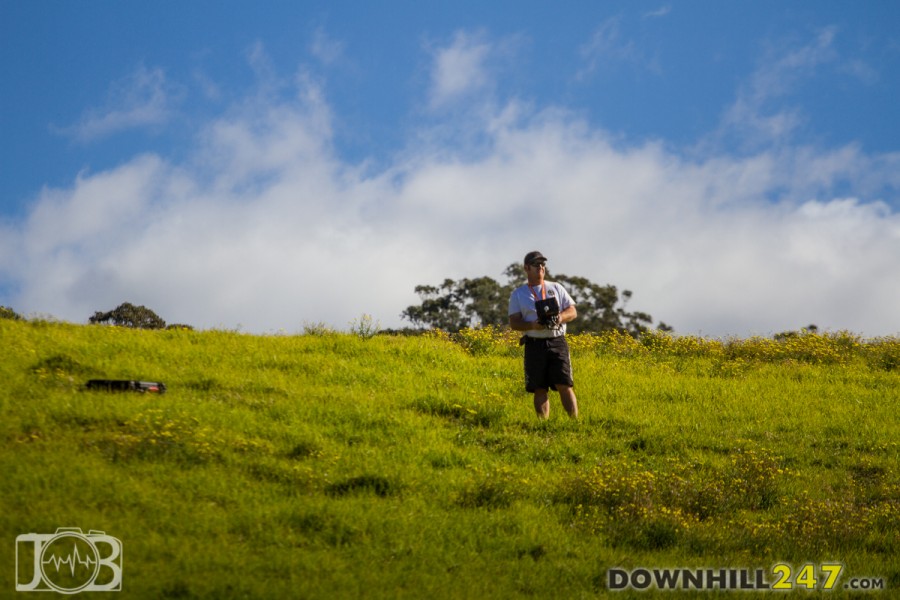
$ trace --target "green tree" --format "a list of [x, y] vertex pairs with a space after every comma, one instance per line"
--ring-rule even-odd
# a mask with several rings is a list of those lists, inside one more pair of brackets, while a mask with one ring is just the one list
[[429, 327], [454, 332], [467, 327], [493, 325], [500, 326], [507, 321], [505, 304], [509, 297], [509, 290], [490, 277], [480, 277], [475, 279], [464, 279], [457, 281], [446, 279], [439, 286], [423, 285], [416, 286], [415, 291], [421, 299], [421, 304], [410, 306], [401, 313], [402, 317], [421, 327]]
[[158, 316], [155, 312], [143, 306], [135, 306], [129, 302], [125, 302], [113, 310], [106, 312], [97, 311], [88, 321], [92, 324], [109, 324], [133, 328], [146, 329], [164, 329], [166, 325], [165, 321]]
[[0, 318], [15, 320], [22, 320], [22, 317], [11, 308], [4, 306], [0, 306]]
[[[501, 327], [508, 323], [508, 299], [513, 290], [527, 281], [521, 265], [514, 263], [504, 269], [505, 285], [489, 277], [458, 280], [446, 279], [439, 286], [419, 285], [415, 289], [421, 300], [420, 304], [407, 307], [400, 315], [420, 327], [431, 327], [454, 333], [464, 328], [491, 325]], [[623, 290], [620, 295], [616, 286], [596, 284], [581, 276], [551, 275], [548, 271], [545, 275], [547, 280], [560, 282], [569, 292], [577, 304], [579, 317], [567, 325], [567, 330], [572, 333], [618, 330], [637, 337], [652, 328], [652, 316], [643, 312], [629, 312], [626, 307], [633, 294], [630, 290]], [[657, 328], [663, 330], [672, 330], [662, 321]]]

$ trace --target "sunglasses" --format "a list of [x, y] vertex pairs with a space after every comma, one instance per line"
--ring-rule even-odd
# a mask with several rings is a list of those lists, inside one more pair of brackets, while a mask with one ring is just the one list
[[531, 267], [540, 268], [545, 268], [547, 263], [543, 262], [534, 262], [529, 264]]

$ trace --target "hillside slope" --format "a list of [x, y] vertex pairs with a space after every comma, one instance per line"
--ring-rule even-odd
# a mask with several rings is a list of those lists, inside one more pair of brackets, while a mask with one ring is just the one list
[[[641, 343], [617, 336], [571, 340], [581, 419], [569, 421], [555, 398], [550, 421], [538, 422], [522, 385], [519, 348], [502, 333], [489, 330], [411, 338], [355, 335], [253, 336], [232, 332], [140, 331], [108, 327], [0, 320], [3, 386], [0, 390], [0, 532], [0, 593], [13, 595], [17, 551], [19, 583], [32, 581], [34, 565], [17, 536], [69, 527], [102, 530], [122, 541], [122, 598], [322, 598], [591, 597], [607, 588], [610, 569], [682, 567], [762, 569], [769, 584], [777, 581], [781, 560], [795, 568], [789, 583], [799, 588], [811, 582], [797, 577], [803, 565], [843, 564], [837, 591], [855, 577], [891, 588], [900, 586], [900, 371], [897, 339], [863, 342], [845, 334], [766, 340], [718, 341], [650, 336]], [[82, 384], [93, 377], [158, 380], [169, 386], [166, 394], [88, 392]]]

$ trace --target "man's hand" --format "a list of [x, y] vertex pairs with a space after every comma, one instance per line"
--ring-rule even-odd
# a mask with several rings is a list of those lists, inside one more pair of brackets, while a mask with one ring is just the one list
[[518, 331], [526, 331], [543, 329], [542, 325], [536, 321], [530, 322], [525, 321], [521, 314], [513, 314], [509, 316], [509, 324], [511, 329]]
[[551, 329], [557, 329], [560, 325], [573, 321], [577, 316], [577, 311], [573, 304], [563, 311], [558, 315], [556, 324], [543, 325], [537, 321], [530, 322], [526, 322], [521, 314], [515, 314], [509, 315], [509, 324], [511, 329], [518, 331], [525, 331]]
[[558, 323], [561, 325], [573, 321], [577, 316], [577, 311], [575, 306], [571, 305], [560, 313], [558, 316]]

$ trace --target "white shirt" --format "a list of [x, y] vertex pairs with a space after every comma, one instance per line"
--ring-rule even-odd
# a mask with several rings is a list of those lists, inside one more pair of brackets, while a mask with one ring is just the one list
[[[541, 286], [530, 286], [526, 284], [515, 289], [510, 296], [508, 314], [510, 315], [520, 314], [525, 322], [534, 322], [538, 320], [538, 316], [535, 305], [536, 300], [542, 295]], [[561, 312], [574, 305], [574, 301], [562, 285], [556, 282], [544, 281], [547, 298], [556, 296]], [[567, 325], [563, 324], [556, 330], [548, 329], [530, 330], [523, 333], [527, 336], [538, 338], [550, 338], [565, 335]]]

